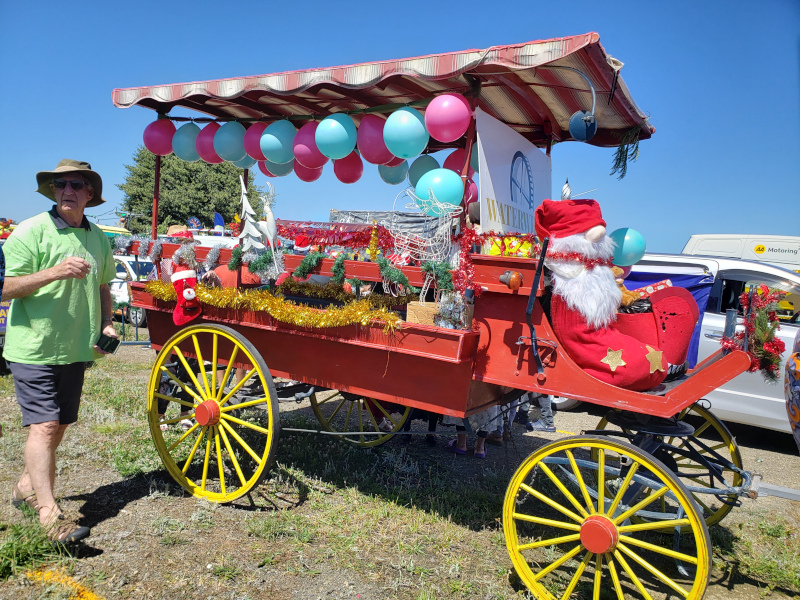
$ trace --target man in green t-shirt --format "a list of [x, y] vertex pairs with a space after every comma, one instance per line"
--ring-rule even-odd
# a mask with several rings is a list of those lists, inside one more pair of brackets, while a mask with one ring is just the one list
[[37, 173], [38, 192], [55, 202], [53, 209], [21, 222], [5, 243], [6, 273], [6, 297], [14, 297], [8, 316], [4, 354], [14, 376], [17, 399], [22, 411], [24, 425], [29, 431], [24, 453], [25, 470], [11, 493], [14, 506], [28, 504], [36, 511], [51, 540], [63, 543], [77, 541], [89, 535], [89, 529], [65, 518], [54, 497], [55, 453], [68, 426], [77, 420], [86, 364], [104, 353], [97, 345], [101, 335], [117, 338], [112, 319], [112, 300], [107, 283], [116, 275], [109, 241], [101, 230], [86, 219], [84, 209], [103, 204], [101, 179], [88, 163], [65, 159], [54, 170]]

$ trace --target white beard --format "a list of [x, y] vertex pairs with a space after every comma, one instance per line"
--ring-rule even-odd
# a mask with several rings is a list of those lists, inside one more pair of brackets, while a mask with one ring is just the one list
[[[572, 261], [552, 261], [546, 258], [546, 265], [553, 272], [553, 293], [563, 298], [569, 308], [578, 311], [585, 319], [590, 328], [597, 329], [606, 327], [616, 320], [617, 309], [621, 303], [622, 293], [616, 283], [610, 267], [600, 266], [588, 269], [580, 263]], [[609, 236], [605, 236], [601, 241], [592, 243], [581, 234], [560, 238], [551, 238], [549, 251], [567, 253], [576, 252], [590, 259], [612, 259], [616, 245]]]

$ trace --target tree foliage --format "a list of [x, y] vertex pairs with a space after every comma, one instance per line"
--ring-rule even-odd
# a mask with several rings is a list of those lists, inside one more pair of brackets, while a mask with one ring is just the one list
[[[173, 154], [162, 158], [160, 193], [158, 209], [158, 231], [163, 234], [171, 224], [187, 224], [188, 218], [195, 216], [207, 227], [213, 227], [214, 212], [218, 212], [228, 224], [241, 209], [241, 187], [239, 179], [242, 170], [227, 162], [214, 165], [200, 161], [192, 163], [183, 161]], [[117, 184], [124, 194], [122, 205], [124, 210], [135, 215], [127, 220], [127, 228], [135, 233], [149, 233], [151, 226], [156, 156], [140, 145], [133, 157], [134, 165], [126, 165], [127, 173], [124, 184]], [[259, 219], [263, 214], [263, 204], [260, 197], [264, 192], [254, 184], [254, 177], [251, 170], [248, 179], [248, 199]]]

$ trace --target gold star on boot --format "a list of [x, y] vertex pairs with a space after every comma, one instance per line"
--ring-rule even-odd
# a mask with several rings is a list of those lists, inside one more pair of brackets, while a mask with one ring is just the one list
[[645, 346], [648, 350], [646, 357], [650, 364], [650, 372], [651, 374], [657, 371], [664, 371], [663, 364], [663, 351], [658, 351], [648, 345]]
[[610, 348], [608, 348], [607, 356], [599, 362], [607, 364], [612, 372], [615, 372], [616, 369], [621, 366], [625, 366], [626, 364], [622, 359], [622, 350], [616, 351]]

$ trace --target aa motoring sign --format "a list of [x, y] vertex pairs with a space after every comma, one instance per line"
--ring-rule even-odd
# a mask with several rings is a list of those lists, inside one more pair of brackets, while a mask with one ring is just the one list
[[551, 196], [551, 160], [547, 155], [508, 126], [477, 108], [476, 117], [480, 175], [481, 227], [484, 232], [534, 232], [534, 211], [543, 200]]

